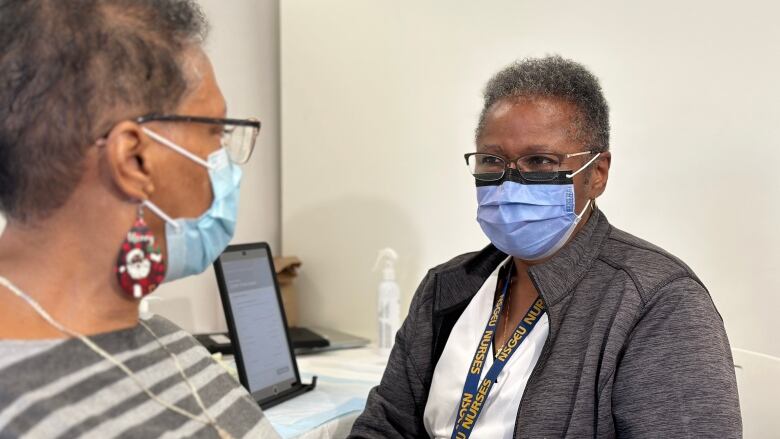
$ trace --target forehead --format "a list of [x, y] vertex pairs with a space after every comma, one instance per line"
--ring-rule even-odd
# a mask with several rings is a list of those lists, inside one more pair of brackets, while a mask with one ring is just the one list
[[192, 49], [183, 55], [183, 64], [190, 88], [180, 104], [177, 113], [181, 114], [214, 117], [218, 118], [225, 117], [226, 103], [216, 79], [213, 67], [207, 55], [201, 49]]
[[561, 99], [550, 97], [518, 97], [498, 101], [487, 112], [477, 147], [480, 151], [496, 153], [509, 156], [515, 156], [535, 152], [548, 152], [565, 153], [579, 151], [583, 146], [577, 137], [577, 122], [578, 110], [575, 105]]

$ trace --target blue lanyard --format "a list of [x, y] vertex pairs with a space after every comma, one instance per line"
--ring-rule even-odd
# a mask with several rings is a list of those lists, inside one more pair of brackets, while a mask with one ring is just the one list
[[546, 310], [544, 301], [538, 296], [516, 328], [513, 334], [495, 356], [493, 364], [480, 383], [480, 379], [486, 355], [493, 340], [502, 307], [507, 295], [514, 266], [511, 264], [503, 290], [495, 305], [479, 343], [466, 378], [461, 398], [457, 408], [456, 419], [451, 438], [456, 439], [466, 439], [471, 435], [493, 385], [497, 382], [497, 378], [511, 357], [528, 336]]

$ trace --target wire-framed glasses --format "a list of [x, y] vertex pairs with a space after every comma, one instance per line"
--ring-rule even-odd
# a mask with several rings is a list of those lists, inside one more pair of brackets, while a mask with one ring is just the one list
[[260, 121], [253, 119], [242, 119], [214, 118], [194, 116], [178, 115], [159, 115], [153, 114], [140, 117], [135, 120], [140, 124], [153, 121], [168, 122], [178, 122], [208, 124], [222, 126], [221, 146], [225, 148], [231, 160], [237, 164], [243, 164], [247, 162], [251, 156], [261, 127]]
[[[522, 178], [531, 181], [550, 181], [556, 179], [561, 171], [567, 171], [563, 167], [564, 161], [569, 158], [587, 155], [596, 154], [593, 150], [566, 154], [548, 153], [536, 153], [525, 155], [514, 160], [510, 161], [500, 156], [484, 153], [468, 153], [464, 155], [469, 170], [476, 180], [483, 181], [496, 181], [502, 179], [510, 167], [510, 163], [515, 163], [516, 168]], [[573, 174], [567, 174], [566, 178], [571, 178]]]

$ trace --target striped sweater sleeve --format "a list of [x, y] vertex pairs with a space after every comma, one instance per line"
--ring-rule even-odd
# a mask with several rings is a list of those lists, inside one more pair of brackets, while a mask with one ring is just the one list
[[[38, 341], [0, 340], [0, 438], [139, 438], [218, 437], [212, 427], [167, 409], [147, 396], [125, 373], [76, 339]], [[216, 419], [218, 424], [236, 438], [278, 438], [258, 406], [238, 383], [213, 361], [207, 351], [187, 333], [160, 316], [146, 322], [165, 345], [165, 349], [141, 326], [90, 337], [100, 346], [125, 364], [146, 387], [165, 401], [203, 418], [202, 411], [171, 357], [168, 351], [177, 357], [187, 377], [196, 388], [209, 413]]]

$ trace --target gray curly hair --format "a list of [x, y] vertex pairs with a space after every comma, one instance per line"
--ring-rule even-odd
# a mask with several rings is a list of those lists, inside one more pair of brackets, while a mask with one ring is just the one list
[[609, 150], [609, 108], [597, 78], [582, 65], [574, 61], [555, 55], [541, 58], [526, 58], [509, 65], [492, 77], [488, 82], [484, 91], [484, 105], [476, 132], [476, 140], [480, 138], [484, 129], [486, 117], [493, 105], [502, 100], [521, 97], [551, 97], [564, 100], [576, 106], [580, 114], [574, 122], [576, 126], [576, 135], [594, 151], [602, 152]]

